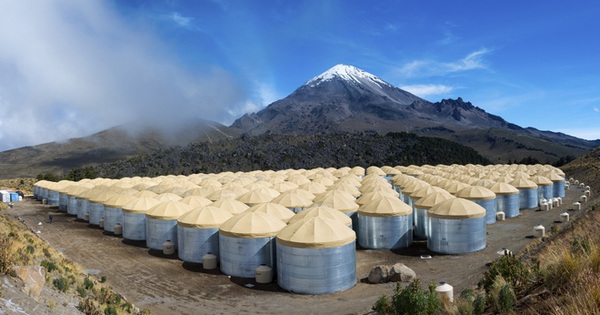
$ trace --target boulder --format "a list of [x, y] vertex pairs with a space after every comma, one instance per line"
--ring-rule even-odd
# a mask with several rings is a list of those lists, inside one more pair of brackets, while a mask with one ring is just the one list
[[36, 301], [39, 299], [41, 291], [45, 283], [46, 268], [39, 266], [14, 266], [13, 269], [16, 275], [23, 283], [23, 292], [31, 297]]
[[415, 280], [416, 278], [416, 274], [412, 269], [401, 263], [397, 263], [391, 267], [389, 271], [389, 277], [391, 282], [399, 282], [397, 281], [406, 282], [411, 282]]
[[368, 278], [368, 282], [371, 283], [381, 283], [386, 282], [389, 277], [389, 270], [388, 266], [383, 265], [379, 265], [375, 267], [369, 272]]
[[416, 274], [413, 270], [401, 263], [399, 263], [392, 265], [378, 265], [371, 269], [367, 278], [367, 282], [371, 283], [401, 282], [413, 282], [416, 278]]

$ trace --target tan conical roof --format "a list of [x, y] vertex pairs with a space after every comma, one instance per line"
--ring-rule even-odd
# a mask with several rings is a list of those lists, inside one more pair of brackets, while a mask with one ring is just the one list
[[292, 223], [302, 219], [315, 216], [319, 216], [339, 221], [345, 225], [348, 226], [352, 224], [352, 219], [340, 211], [330, 207], [326, 206], [314, 206], [295, 214], [289, 221], [289, 223]]
[[160, 200], [158, 201], [178, 201], [184, 198], [176, 194], [172, 193], [162, 193], [153, 198]]
[[150, 191], [144, 190], [143, 190], [133, 195], [134, 197], [143, 198], [155, 198], [158, 196], [157, 194]]
[[212, 193], [207, 196], [206, 197], [211, 200], [214, 201], [222, 199], [234, 199], [238, 197], [237, 193], [231, 190], [224, 189], [220, 189]]
[[241, 213], [249, 209], [248, 205], [244, 203], [234, 199], [223, 199], [221, 200], [217, 200], [210, 205], [224, 210], [234, 215]]
[[513, 186], [509, 184], [501, 182], [499, 182], [488, 188], [491, 190], [497, 195], [509, 195], [518, 194], [519, 190]]
[[166, 201], [161, 203], [150, 208], [146, 214], [147, 218], [155, 219], [160, 220], [175, 220], [185, 213], [193, 209], [192, 207], [186, 204], [182, 203], [178, 201]]
[[548, 178], [543, 176], [541, 176], [537, 175], [539, 176], [534, 176], [529, 178], [529, 180], [533, 182], [539, 186], [549, 186], [553, 185], [553, 181]]
[[386, 190], [382, 190], [372, 191], [364, 194], [356, 200], [356, 204], [363, 205], [368, 203], [375, 199], [377, 199], [385, 196], [389, 196], [397, 198], [399, 198], [399, 194], [394, 190], [392, 189], [388, 189]]
[[261, 238], [274, 236], [287, 225], [279, 219], [260, 212], [249, 212], [244, 212], [233, 217], [222, 224], [219, 229], [221, 234], [232, 237], [247, 238]]
[[301, 188], [297, 188], [287, 191], [289, 193], [294, 193], [299, 195], [303, 197], [312, 201], [313, 200], [316, 198], [316, 195], [312, 193], [311, 192]]
[[[272, 201], [275, 197], [279, 195], [279, 192], [269, 188], [263, 187], [248, 192], [238, 197], [237, 200], [238, 200], [249, 205], [253, 205]], [[274, 192], [278, 194], [274, 194]]]
[[321, 217], [313, 217], [300, 220], [283, 228], [277, 235], [276, 241], [285, 246], [301, 248], [328, 248], [337, 247], [349, 244], [355, 241], [356, 235], [353, 230], [338, 221]]
[[122, 210], [123, 212], [136, 213], [145, 213], [149, 211], [149, 209], [156, 205], [160, 203], [160, 201], [154, 198], [140, 197], [142, 198], [137, 198], [137, 199], [127, 203], [128, 204], [123, 205]]
[[228, 212], [216, 207], [210, 206], [205, 206], [203, 207], [195, 208], [182, 215], [177, 219], [178, 225], [185, 227], [194, 228], [201, 228], [205, 229], [214, 228], [218, 228], [225, 222], [230, 219], [233, 215]]
[[274, 203], [261, 203], [263, 204], [258, 204], [251, 207], [247, 211], [261, 212], [266, 214], [277, 218], [287, 223], [295, 214], [294, 212], [284, 206], [280, 204]]
[[472, 183], [473, 186], [479, 186], [484, 187], [489, 189], [492, 185], [496, 184], [496, 181], [489, 179], [481, 179]]
[[[551, 180], [553, 182], [563, 182], [566, 180], [561, 175], [556, 172], [550, 172], [545, 174], [545, 176]], [[563, 174], [564, 176], [564, 173]]]
[[414, 191], [410, 194], [410, 197], [414, 199], [419, 199], [424, 197], [435, 192], [437, 192], [441, 191], [446, 192], [443, 188], [438, 187], [429, 185], [426, 185]]
[[66, 194], [69, 196], [76, 197], [78, 197], [86, 191], [92, 188], [82, 185], [72, 185]]
[[304, 197], [292, 191], [288, 191], [283, 193], [277, 197], [272, 200], [272, 202], [282, 205], [289, 208], [301, 208], [310, 206], [312, 204], [312, 200]]
[[212, 201], [205, 197], [198, 195], [190, 195], [180, 200], [180, 202], [187, 204], [193, 208], [198, 208], [206, 206], [212, 204]]
[[328, 187], [328, 191], [343, 191], [348, 193], [354, 197], [357, 197], [361, 195], [361, 194], [360, 190], [356, 187], [349, 183], [342, 182], [338, 182], [338, 183]]
[[468, 219], [485, 217], [486, 213], [486, 209], [472, 201], [461, 198], [451, 198], [437, 204], [428, 210], [428, 216], [433, 218], [454, 219]]
[[295, 183], [284, 181], [274, 184], [271, 188], [276, 190], [281, 193], [294, 189], [299, 187], [299, 185]]
[[429, 186], [431, 185], [426, 182], [418, 179], [414, 179], [407, 184], [403, 187], [402, 188], [402, 193], [410, 195], [413, 192], [423, 187]]
[[441, 202], [451, 198], [455, 198], [455, 197], [451, 195], [451, 194], [444, 190], [442, 191], [438, 191], [421, 198], [414, 203], [414, 207], [420, 209], [427, 210], [434, 206], [435, 205]]
[[126, 194], [119, 194], [110, 198], [103, 202], [106, 207], [118, 208], [122, 208], [124, 205], [137, 199], [139, 198]]
[[513, 181], [508, 184], [510, 184], [516, 188], [519, 189], [528, 189], [537, 188], [538, 186], [533, 181], [523, 178], [518, 178]]
[[326, 192], [326, 186], [323, 185], [319, 183], [313, 181], [313, 182], [301, 185], [299, 188], [310, 192], [311, 193], [315, 195], [321, 194]]
[[400, 200], [399, 198], [387, 196], [386, 196], [376, 199], [358, 209], [358, 215], [383, 217], [394, 216], [402, 216], [412, 214], [412, 208], [408, 205]]
[[456, 194], [457, 197], [462, 198], [473, 200], [486, 200], [495, 199], [496, 197], [494, 192], [484, 187], [480, 186], [469, 186], [458, 191]]
[[323, 205], [328, 206], [345, 213], [350, 212], [354, 212], [358, 210], [359, 206], [355, 201], [356, 200], [353, 196], [346, 192], [342, 191], [337, 191], [335, 190], [316, 197], [314, 203], [316, 205]]

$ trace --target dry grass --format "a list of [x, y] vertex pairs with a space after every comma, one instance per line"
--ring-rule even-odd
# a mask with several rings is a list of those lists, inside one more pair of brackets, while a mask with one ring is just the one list
[[24, 194], [28, 195], [33, 194], [33, 185], [37, 180], [34, 178], [19, 178], [15, 179], [4, 179], [0, 180], [0, 189], [19, 190], [23, 192]]
[[[80, 267], [67, 259], [59, 252], [55, 250], [23, 225], [8, 218], [0, 213], [0, 273], [6, 274], [10, 272], [12, 266], [44, 265], [48, 271], [46, 278], [46, 285], [54, 287], [55, 289], [80, 300], [79, 308], [87, 314], [103, 314], [107, 308], [113, 309], [119, 314], [140, 314], [139, 310], [114, 291], [99, 278], [85, 275]], [[143, 310], [144, 314], [149, 313]]]

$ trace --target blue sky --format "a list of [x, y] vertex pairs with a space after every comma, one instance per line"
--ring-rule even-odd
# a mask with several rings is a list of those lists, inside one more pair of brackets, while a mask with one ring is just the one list
[[285, 97], [311, 78], [340, 63], [353, 65], [430, 101], [459, 97], [521, 126], [562, 132], [589, 139], [600, 139], [600, 34], [600, 3], [593, 1], [356, 1], [177, 1], [71, 1], [67, 0], [23, 1], [0, 0], [0, 112], [0, 150], [87, 135], [112, 126], [133, 121], [149, 121], [169, 125], [190, 117], [199, 117], [229, 124], [243, 113], [257, 111], [276, 100]]

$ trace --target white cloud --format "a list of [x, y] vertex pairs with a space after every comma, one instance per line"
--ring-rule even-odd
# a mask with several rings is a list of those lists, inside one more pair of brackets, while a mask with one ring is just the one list
[[449, 86], [443, 85], [427, 84], [422, 85], [408, 85], [400, 86], [400, 88], [407, 91], [420, 97], [425, 98], [429, 96], [434, 96], [444, 94], [451, 92], [454, 88]]
[[600, 109], [598, 107], [594, 107], [593, 110], [596, 112], [600, 112]]
[[584, 139], [591, 140], [595, 140], [600, 139], [600, 128], [564, 128], [555, 130], [556, 132], [560, 132], [573, 136]]
[[[47, 0], [43, 1], [4, 1], [0, 13], [0, 106], [1, 117], [0, 150], [85, 135], [126, 122], [135, 121], [151, 122], [159, 126], [175, 125], [186, 119], [202, 118], [219, 121], [231, 119], [229, 110], [244, 106], [245, 94], [234, 77], [227, 72], [218, 68], [207, 69], [201, 73], [190, 73], [173, 59], [165, 46], [145, 30], [119, 16], [106, 1], [91, 1]], [[187, 23], [183, 16], [179, 23]]]
[[192, 23], [194, 19], [193, 17], [189, 17], [183, 16], [179, 13], [178, 12], [174, 12], [167, 16], [167, 17], [170, 21], [174, 22], [177, 26], [188, 29], [195, 29], [195, 28]]
[[491, 50], [484, 48], [469, 54], [462, 59], [450, 62], [442, 62], [434, 60], [416, 60], [409, 62], [397, 69], [398, 75], [404, 78], [419, 77], [442, 76], [452, 73], [461, 72], [479, 69], [487, 69], [484, 58]]

